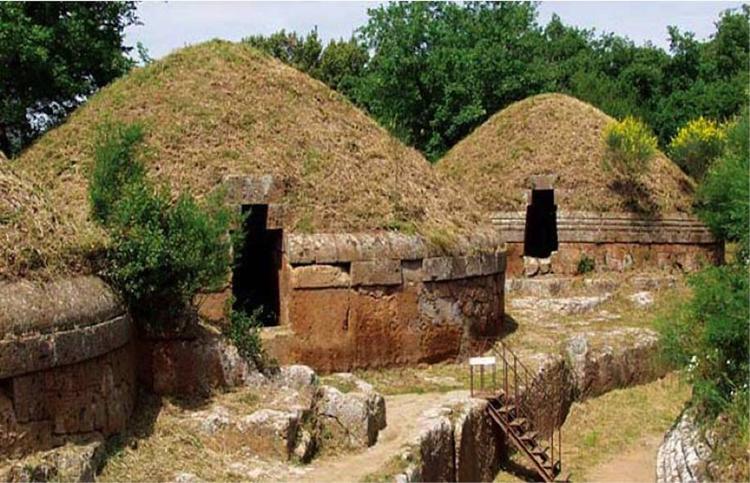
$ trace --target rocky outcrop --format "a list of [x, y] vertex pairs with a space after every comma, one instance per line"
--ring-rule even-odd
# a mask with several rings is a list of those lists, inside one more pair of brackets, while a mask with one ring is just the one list
[[577, 401], [603, 394], [613, 389], [626, 387], [651, 381], [666, 374], [667, 368], [659, 362], [657, 354], [658, 348], [658, 336], [653, 330], [637, 328], [626, 328], [597, 335], [585, 333], [574, 336], [566, 343], [566, 351], [573, 375]]
[[419, 422], [420, 429], [417, 437], [404, 448], [400, 459], [407, 462], [405, 470], [393, 477], [399, 482], [420, 481], [492, 481], [497, 473], [506, 450], [503, 436], [492, 424], [486, 416], [486, 401], [464, 397], [425, 412]]
[[48, 451], [44, 451], [14, 462], [5, 468], [0, 468], [0, 481], [11, 482], [37, 482], [54, 481], [91, 482], [95, 480], [95, 475], [103, 461], [105, 455], [103, 438], [97, 435], [88, 441], [71, 442], [61, 447]]
[[500, 431], [488, 418], [486, 412], [486, 402], [478, 399], [472, 399], [455, 409], [457, 414], [454, 425], [456, 480], [468, 482], [475, 481], [492, 481], [496, 476], [505, 453], [505, 441]]
[[155, 394], [190, 396], [210, 394], [213, 389], [263, 383], [265, 379], [253, 363], [241, 357], [236, 347], [220, 334], [204, 330], [196, 336], [184, 339], [149, 339], [140, 341], [139, 346], [140, 357], [139, 377]]
[[291, 459], [295, 454], [298, 444], [305, 447], [300, 448], [296, 453], [306, 456], [309, 452], [307, 446], [310, 446], [310, 437], [304, 438], [302, 428], [307, 415], [302, 411], [282, 411], [271, 409], [261, 409], [241, 419], [237, 425], [238, 431], [243, 435], [245, 443], [254, 453], [284, 459]]
[[322, 385], [316, 392], [315, 411], [318, 423], [326, 437], [329, 445], [342, 446], [347, 449], [364, 448], [371, 446], [377, 441], [379, 431], [386, 427], [386, 410], [384, 398], [372, 388], [372, 386], [353, 376], [341, 374], [337, 375], [353, 385], [353, 389], [345, 393], [334, 387]]
[[521, 395], [522, 404], [527, 416], [533, 417], [534, 429], [545, 437], [549, 437], [553, 431], [564, 423], [571, 406], [576, 397], [575, 384], [575, 378], [565, 357], [559, 354], [538, 354], [529, 362], [537, 369], [529, 383], [529, 389]]
[[606, 294], [593, 296], [578, 296], [554, 298], [546, 298], [528, 297], [514, 298], [510, 303], [513, 308], [523, 310], [539, 310], [561, 314], [569, 315], [589, 312], [602, 304], [611, 298], [611, 292]]
[[657, 453], [656, 472], [656, 482], [661, 483], [678, 483], [700, 481], [710, 481], [707, 469], [711, 453], [711, 449], [689, 411], [685, 411], [667, 434]]

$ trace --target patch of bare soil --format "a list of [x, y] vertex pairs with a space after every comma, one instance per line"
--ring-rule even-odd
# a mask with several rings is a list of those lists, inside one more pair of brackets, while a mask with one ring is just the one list
[[636, 442], [629, 448], [610, 460], [594, 467], [588, 474], [587, 480], [595, 482], [609, 483], [626, 482], [650, 482], [655, 481], [656, 465], [656, 456], [664, 435], [649, 435]]

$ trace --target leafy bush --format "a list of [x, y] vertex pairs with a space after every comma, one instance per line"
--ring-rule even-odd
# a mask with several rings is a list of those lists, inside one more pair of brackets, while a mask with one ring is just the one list
[[746, 268], [740, 265], [712, 267], [690, 277], [689, 282], [693, 290], [693, 299], [667, 320], [659, 320], [657, 324], [662, 336], [663, 352], [669, 362], [679, 367], [687, 367], [687, 373], [694, 388], [693, 401], [704, 416], [715, 416], [730, 403], [739, 392], [746, 391], [749, 376], [747, 324], [750, 316], [750, 287]]
[[750, 227], [748, 223], [750, 216], [750, 160], [748, 134], [750, 130], [747, 112], [727, 131], [726, 147], [723, 154], [711, 165], [703, 181], [698, 187], [696, 206], [698, 214], [718, 238], [730, 242], [740, 242], [738, 257], [742, 261], [747, 261], [750, 250]]
[[620, 121], [614, 121], [605, 128], [604, 139], [607, 146], [607, 153], [604, 161], [606, 169], [614, 171], [621, 176], [627, 179], [636, 179], [647, 170], [649, 161], [655, 154], [657, 150], [657, 140], [647, 125], [638, 119], [629, 116]]
[[669, 149], [673, 160], [688, 174], [696, 179], [702, 178], [711, 162], [721, 154], [726, 138], [726, 129], [714, 121], [705, 119], [702, 116], [689, 122], [679, 130], [677, 134], [670, 142]]
[[229, 324], [225, 332], [227, 336], [237, 348], [241, 357], [249, 361], [253, 361], [259, 368], [263, 368], [264, 357], [264, 353], [260, 336], [260, 330], [263, 326], [264, 311], [262, 307], [258, 307], [249, 315], [243, 311], [230, 310], [229, 315]]
[[89, 196], [93, 216], [96, 221], [104, 225], [108, 224], [111, 212], [125, 185], [144, 179], [145, 171], [143, 164], [135, 158], [137, 149], [143, 139], [144, 134], [142, 126], [138, 124], [104, 124], [99, 130], [99, 134], [95, 150], [96, 161], [91, 174], [91, 182], [89, 188]]
[[156, 187], [146, 179], [144, 165], [137, 157], [136, 147], [142, 139], [142, 130], [136, 125], [111, 125], [98, 140], [95, 150], [95, 163], [90, 180], [89, 193], [93, 217], [108, 230], [111, 240], [107, 255], [106, 278], [121, 292], [137, 320], [152, 328], [175, 329], [176, 316], [190, 301], [199, 289], [211, 288], [225, 281], [232, 263], [230, 246], [233, 242], [228, 235], [233, 219], [232, 211], [224, 207], [220, 193], [200, 203], [185, 193], [173, 200], [167, 189]]
[[585, 274], [594, 271], [595, 267], [595, 261], [593, 258], [589, 257], [584, 253], [579, 260], [577, 266], [577, 274]]

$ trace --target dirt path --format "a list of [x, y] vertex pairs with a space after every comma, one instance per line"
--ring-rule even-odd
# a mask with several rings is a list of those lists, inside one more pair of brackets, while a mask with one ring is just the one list
[[656, 455], [663, 436], [651, 435], [644, 438], [616, 457], [606, 462], [599, 464], [586, 474], [586, 481], [605, 482], [655, 482], [656, 470]]
[[392, 396], [386, 396], [386, 411], [387, 427], [379, 435], [377, 443], [373, 446], [363, 451], [346, 455], [337, 455], [324, 457], [311, 463], [305, 470], [303, 475], [290, 476], [289, 481], [360, 481], [366, 476], [379, 470], [388, 460], [399, 454], [400, 447], [416, 435], [418, 418], [426, 410], [458, 396], [468, 396], [468, 391], [454, 391], [446, 393], [408, 394]]

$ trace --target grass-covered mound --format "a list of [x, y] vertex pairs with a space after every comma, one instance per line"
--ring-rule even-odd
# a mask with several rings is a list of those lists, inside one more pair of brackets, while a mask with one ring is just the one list
[[[16, 173], [8, 162], [0, 161], [0, 282], [18, 276], [23, 276], [47, 267], [59, 267], [74, 268], [81, 263], [83, 252], [93, 250], [95, 243], [78, 233], [73, 226], [67, 223], [65, 215], [55, 205], [39, 186], [22, 174]], [[75, 240], [75, 247], [70, 244], [70, 240]]]
[[46, 134], [12, 163], [38, 183], [58, 208], [73, 232], [72, 246], [83, 240], [102, 240], [101, 232], [90, 219], [86, 181], [92, 165], [93, 149], [101, 125], [107, 122], [142, 123], [145, 132], [144, 155], [150, 177], [169, 185], [174, 195], [187, 190], [199, 197], [209, 193], [228, 174], [274, 174], [284, 179], [288, 187], [286, 199], [292, 232], [352, 232], [394, 229], [444, 239], [453, 234], [471, 234], [482, 221], [478, 206], [432, 168], [420, 153], [401, 144], [344, 98], [321, 83], [245, 45], [214, 41], [182, 49], [144, 68], [137, 69], [98, 92], [64, 124]]
[[438, 169], [461, 183], [477, 195], [479, 201], [487, 210], [516, 210], [525, 207], [524, 192], [530, 187], [529, 180], [532, 175], [557, 174], [555, 185], [557, 205], [564, 210], [610, 211], [615, 212], [639, 211], [645, 207], [658, 212], [689, 211], [694, 187], [692, 181], [660, 151], [655, 154], [637, 186], [619, 182], [614, 174], [603, 167], [607, 151], [603, 138], [603, 130], [613, 119], [591, 105], [562, 94], [542, 94], [513, 104], [495, 115], [450, 150], [438, 163]]

